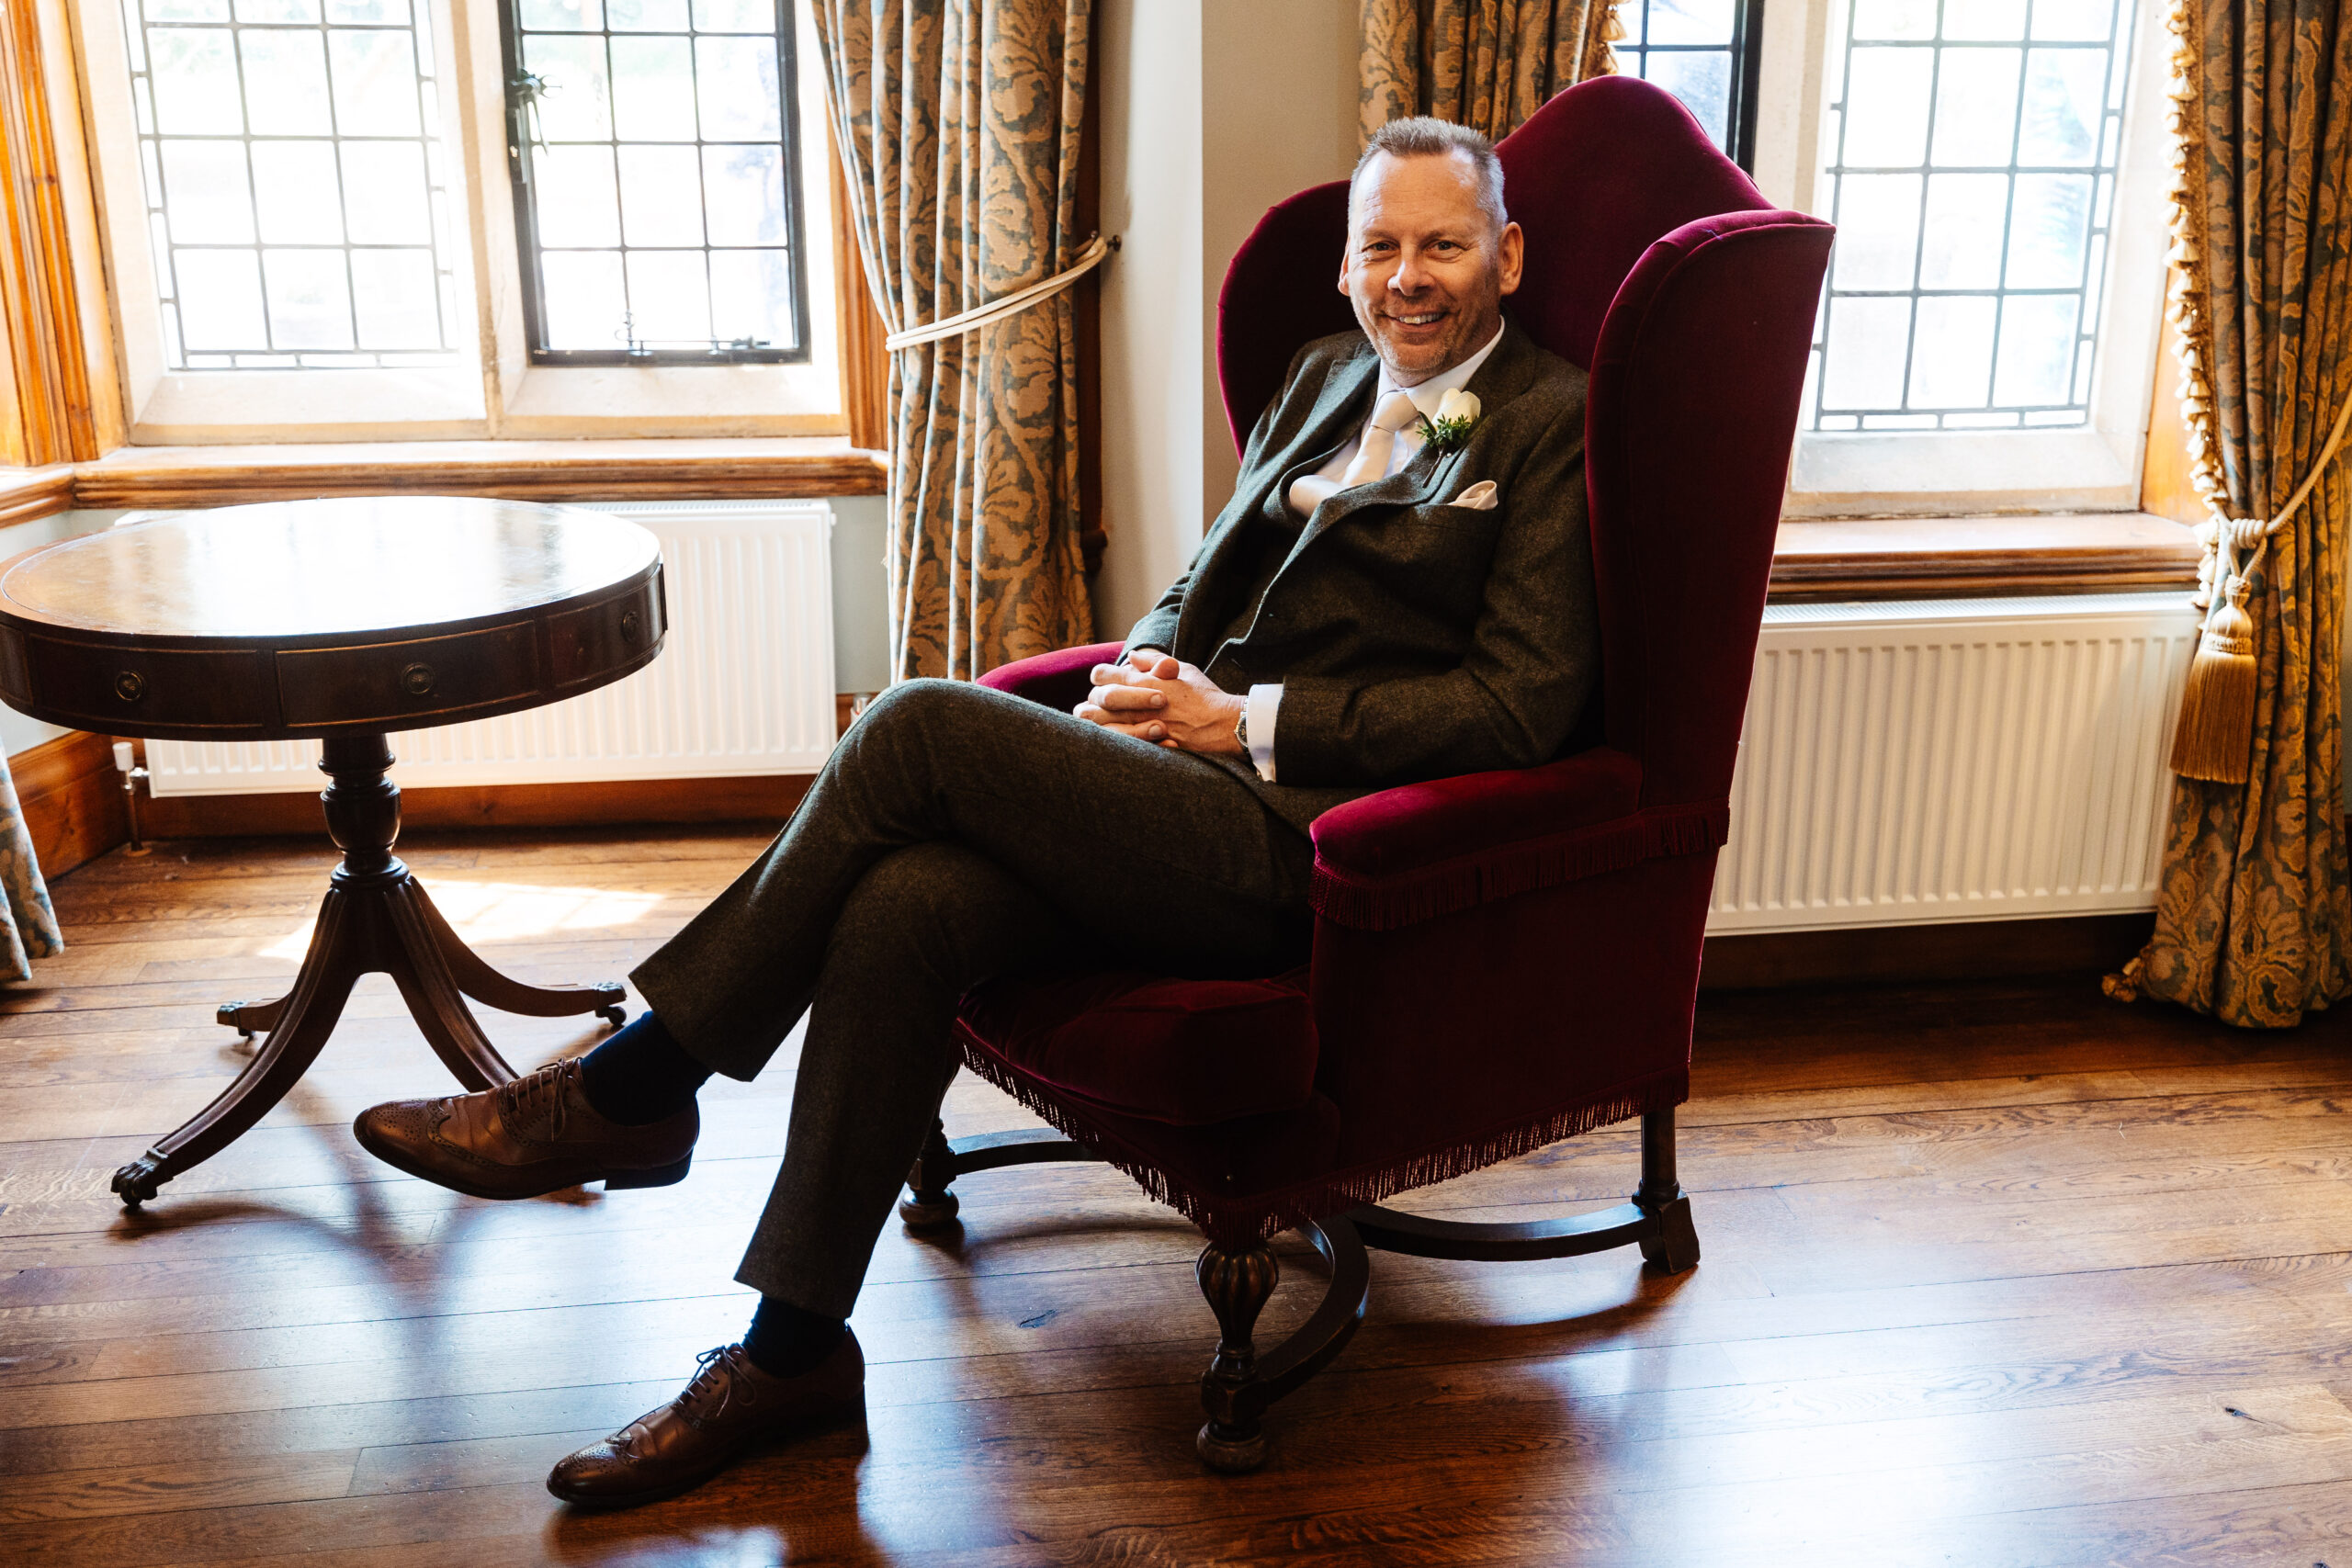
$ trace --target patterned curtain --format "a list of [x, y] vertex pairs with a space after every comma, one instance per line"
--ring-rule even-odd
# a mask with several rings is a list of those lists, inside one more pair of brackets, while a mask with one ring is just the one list
[[1363, 139], [1390, 119], [1425, 114], [1470, 126], [1498, 141], [1514, 130], [1554, 95], [1580, 81], [1617, 70], [1610, 42], [1625, 35], [1615, 15], [1616, 0], [1361, 0], [1360, 134]]
[[[2345, 0], [2176, 0], [2176, 317], [2184, 330], [2183, 399], [2199, 488], [2218, 516], [2273, 518], [2312, 470], [2352, 386], [2352, 10]], [[2150, 993], [2245, 1027], [2290, 1027], [2352, 989], [2341, 773], [2341, 645], [2351, 482], [2339, 457], [2290, 525], [2270, 539], [2263, 568], [2251, 580], [2256, 682], [2251, 775], [2243, 785], [2178, 779], [2173, 797], [2154, 941], [2107, 988], [2120, 998]]]
[[[891, 333], [927, 325], [1002, 298], [1069, 267], [1090, 236], [1073, 234], [1091, 0], [816, 0], [815, 14], [834, 133], [843, 159], [865, 277]], [[974, 677], [1003, 662], [1091, 639], [1080, 538], [1076, 358], [1071, 295], [1068, 291], [965, 334], [900, 349], [892, 354], [889, 608], [894, 677]]]
[[30, 958], [53, 956], [64, 947], [16, 790], [5, 761], [0, 759], [0, 979], [20, 981], [31, 978]]

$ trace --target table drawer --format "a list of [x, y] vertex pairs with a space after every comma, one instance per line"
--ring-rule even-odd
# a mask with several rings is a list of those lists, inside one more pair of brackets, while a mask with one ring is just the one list
[[474, 708], [528, 698], [539, 686], [536, 639], [531, 623], [518, 622], [470, 633], [363, 647], [282, 650], [276, 655], [277, 680], [284, 723], [288, 727], [334, 726], [345, 728], [411, 728], [435, 723]]
[[642, 661], [660, 644], [666, 627], [659, 573], [632, 592], [549, 618], [551, 684], [559, 691], [610, 676], [613, 671]]
[[275, 719], [266, 652], [249, 649], [147, 652], [26, 634], [23, 637], [26, 670], [37, 705], [84, 728], [119, 735], [153, 734], [141, 720], [163, 723], [171, 728], [231, 730], [268, 728]]

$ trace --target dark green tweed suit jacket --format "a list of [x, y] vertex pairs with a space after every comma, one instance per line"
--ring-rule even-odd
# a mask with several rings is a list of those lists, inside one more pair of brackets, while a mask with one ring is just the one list
[[[1292, 481], [1320, 468], [1367, 420], [1377, 382], [1377, 356], [1361, 331], [1319, 339], [1299, 351], [1281, 394], [1252, 432], [1234, 494], [1185, 572], [1130, 633], [1125, 646], [1169, 650], [1235, 694], [1261, 682], [1283, 683], [1272, 785], [1243, 760], [1216, 759], [1259, 791], [1268, 807], [1301, 829], [1330, 806], [1396, 784], [1476, 771], [1532, 765], [1559, 754], [1598, 681], [1599, 651], [1584, 467], [1586, 373], [1538, 346], [1513, 323], [1469, 383], [1484, 416], [1460, 448], [1442, 454], [1426, 446], [1396, 475], [1334, 494], [1302, 523], [1285, 504]], [[1484, 479], [1498, 485], [1499, 504], [1488, 511], [1453, 506], [1451, 499]]]

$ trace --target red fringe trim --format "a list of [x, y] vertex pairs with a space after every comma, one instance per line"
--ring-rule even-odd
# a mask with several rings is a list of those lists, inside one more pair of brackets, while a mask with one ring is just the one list
[[958, 1042], [965, 1062], [974, 1071], [1063, 1134], [1131, 1178], [1149, 1198], [1181, 1213], [1221, 1247], [1247, 1247], [1307, 1220], [1316, 1220], [1412, 1190], [1454, 1179], [1595, 1129], [1679, 1105], [1690, 1097], [1687, 1066], [1638, 1078], [1598, 1099], [1536, 1119], [1495, 1129], [1476, 1138], [1432, 1147], [1382, 1162], [1330, 1172], [1288, 1187], [1239, 1198], [1222, 1197], [1180, 1185], [1147, 1154], [1121, 1136], [1089, 1119], [1083, 1107], [1062, 1099], [959, 1030]]
[[1516, 841], [1501, 849], [1459, 858], [1379, 881], [1354, 878], [1318, 859], [1314, 869], [1309, 901], [1317, 914], [1336, 924], [1356, 930], [1388, 931], [1419, 923], [1489, 901], [1627, 868], [1651, 858], [1707, 852], [1721, 847], [1728, 837], [1728, 804], [1650, 809], [1596, 828]]

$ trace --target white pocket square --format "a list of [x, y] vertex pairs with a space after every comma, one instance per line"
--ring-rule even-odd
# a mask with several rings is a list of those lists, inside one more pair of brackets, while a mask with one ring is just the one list
[[1498, 491], [1494, 480], [1482, 480], [1468, 487], [1453, 499], [1452, 505], [1467, 509], [1479, 510], [1494, 509], [1498, 503]]

